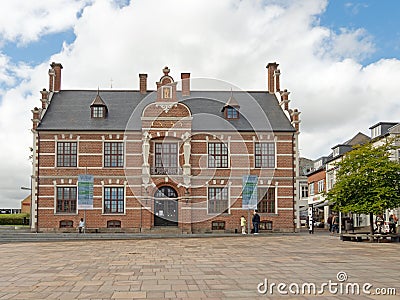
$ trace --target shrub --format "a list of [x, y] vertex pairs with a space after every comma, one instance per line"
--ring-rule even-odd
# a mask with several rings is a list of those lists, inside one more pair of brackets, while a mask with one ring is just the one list
[[0, 214], [0, 225], [29, 225], [29, 214]]

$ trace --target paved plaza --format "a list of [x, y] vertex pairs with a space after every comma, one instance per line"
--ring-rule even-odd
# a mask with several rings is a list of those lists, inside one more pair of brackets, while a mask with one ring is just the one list
[[[178, 238], [117, 240], [89, 240], [48, 242], [0, 243], [0, 299], [218, 299], [277, 299], [287, 292], [286, 299], [308, 299], [318, 297], [326, 299], [397, 299], [400, 292], [400, 243], [367, 243], [341, 242], [338, 238], [323, 234], [308, 235], [303, 233], [295, 235], [282, 235], [236, 236], [204, 238]], [[370, 283], [372, 287], [368, 288], [369, 295], [360, 291], [360, 295], [346, 293], [345, 287], [340, 293], [340, 281], [344, 287], [346, 283], [358, 283], [362, 290], [364, 284]], [[302, 283], [314, 283], [318, 289], [325, 288], [321, 296], [302, 292]], [[338, 291], [329, 292], [328, 287], [321, 285], [330, 281], [337, 284]], [[397, 296], [372, 295], [381, 291], [393, 293], [392, 287], [396, 289]], [[277, 286], [282, 283], [287, 287], [277, 292]], [[297, 285], [300, 293], [295, 295]]]

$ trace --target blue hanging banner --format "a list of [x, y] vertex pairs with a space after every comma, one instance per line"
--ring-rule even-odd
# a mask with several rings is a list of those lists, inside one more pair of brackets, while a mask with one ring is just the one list
[[78, 209], [93, 209], [93, 187], [94, 179], [93, 175], [78, 175]]
[[257, 188], [258, 176], [256, 175], [244, 175], [243, 178], [242, 200], [242, 209], [257, 209], [258, 197], [257, 192]]

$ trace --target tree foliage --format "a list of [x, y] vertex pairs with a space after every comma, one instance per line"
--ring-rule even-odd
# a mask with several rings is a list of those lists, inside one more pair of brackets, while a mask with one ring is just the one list
[[393, 149], [392, 141], [389, 141], [378, 147], [374, 146], [370, 143], [359, 147], [345, 154], [344, 159], [337, 164], [336, 182], [333, 187], [327, 194], [327, 198], [334, 206], [334, 210], [345, 212], [363, 213], [366, 214], [370, 213], [377, 214], [381, 213], [386, 209], [400, 207], [400, 163], [390, 160], [390, 150]]

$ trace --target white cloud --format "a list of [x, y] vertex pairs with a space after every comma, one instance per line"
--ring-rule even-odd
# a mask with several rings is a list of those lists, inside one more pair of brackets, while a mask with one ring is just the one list
[[77, 19], [77, 13], [86, 5], [88, 1], [72, 0], [37, 0], [33, 1], [19, 0], [2, 1], [0, 13], [0, 44], [9, 41], [21, 44], [25, 44], [32, 41], [36, 41], [41, 35], [59, 32], [68, 29], [76, 23]]
[[[65, 44], [62, 51], [48, 60], [63, 63], [62, 89], [90, 88], [109, 88], [112, 77], [114, 89], [138, 89], [138, 73], [149, 73], [148, 86], [153, 89], [161, 74], [161, 69], [167, 64], [171, 69], [171, 75], [178, 80], [181, 72], [191, 72], [192, 77], [211, 77], [228, 81], [245, 89], [254, 90], [266, 90], [267, 83], [265, 64], [275, 61], [280, 63], [282, 88], [291, 90], [291, 108], [300, 108], [302, 121], [300, 143], [302, 155], [313, 158], [328, 154], [331, 147], [350, 138], [359, 131], [368, 132], [368, 127], [379, 121], [393, 121], [400, 115], [399, 98], [396, 88], [396, 79], [400, 78], [400, 62], [396, 60], [382, 60], [364, 67], [358, 61], [375, 50], [373, 42], [364, 29], [344, 29], [337, 33], [319, 25], [318, 18], [325, 11], [327, 0], [296, 1], [242, 1], [234, 0], [218, 1], [170, 0], [166, 1], [144, 0], [115, 2], [100, 0], [84, 8], [80, 19], [74, 16], [86, 1], [61, 1], [62, 8], [52, 5], [44, 10], [61, 15], [58, 22], [53, 15], [47, 28], [36, 11], [32, 10], [23, 17], [17, 16], [23, 24], [14, 26], [15, 20], [0, 21], [0, 32], [8, 32], [2, 38], [24, 42], [33, 40], [45, 32], [58, 31], [73, 25], [76, 39], [72, 44]], [[40, 105], [40, 90], [47, 85], [47, 65], [29, 66], [10, 66], [6, 57], [0, 57], [0, 82], [22, 82], [12, 89], [0, 92], [4, 96], [0, 108], [0, 139], [6, 142], [0, 153], [0, 161], [5, 162], [0, 168], [0, 207], [10, 203], [10, 199], [22, 198], [26, 193], [17, 193], [20, 186], [29, 184], [30, 167], [28, 160], [30, 143], [31, 109]], [[25, 18], [41, 28], [25, 33], [22, 29]], [[43, 7], [45, 2], [39, 2], [39, 7]], [[16, 201], [11, 206], [18, 206]]]

